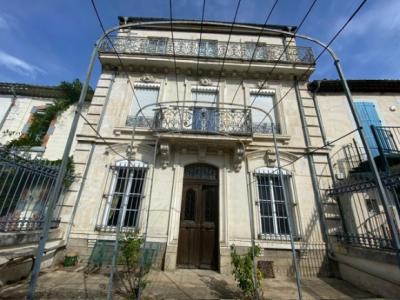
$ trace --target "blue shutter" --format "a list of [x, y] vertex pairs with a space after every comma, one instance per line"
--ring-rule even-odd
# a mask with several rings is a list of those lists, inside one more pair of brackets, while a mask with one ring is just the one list
[[376, 110], [374, 104], [370, 102], [355, 102], [355, 107], [362, 126], [364, 130], [367, 140], [369, 146], [374, 157], [379, 155], [377, 145], [372, 132], [371, 125], [377, 126], [381, 126], [382, 124], [381, 120], [380, 120]]

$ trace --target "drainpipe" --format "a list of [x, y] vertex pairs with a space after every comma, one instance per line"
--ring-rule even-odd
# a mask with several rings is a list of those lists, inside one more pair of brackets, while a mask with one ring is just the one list
[[15, 90], [15, 86], [13, 85], [12, 84], [11, 89], [13, 96], [11, 100], [11, 102], [3, 118], [0, 123], [0, 133], [2, 129], [13, 107], [15, 106], [17, 97]]
[[[308, 154], [307, 157], [312, 180], [312, 184], [316, 202], [316, 206], [318, 211], [320, 220], [323, 238], [327, 246], [328, 250], [330, 250], [330, 246], [327, 233], [327, 226], [324, 217], [322, 202], [319, 191], [319, 186], [317, 178], [313, 155], [312, 154]], [[311, 143], [308, 130], [306, 126], [307, 126], [305, 118], [304, 110], [301, 101], [301, 97], [297, 77], [294, 78], [294, 83], [296, 98], [298, 105], [300, 115], [300, 119], [302, 124], [304, 139], [306, 147], [306, 152], [309, 153]]]
[[[74, 220], [79, 204], [86, 182], [88, 172], [90, 168], [94, 151], [96, 145], [96, 141], [92, 141], [90, 150], [87, 162], [82, 178], [81, 184], [78, 192], [73, 210], [67, 230], [66, 235], [66, 244], [68, 244], [73, 225]], [[103, 108], [97, 125], [96, 130], [99, 131], [103, 122], [104, 116], [106, 111], [110, 96], [113, 84], [115, 80], [115, 72], [112, 75], [110, 86], [109, 86], [105, 100], [104, 108]]]

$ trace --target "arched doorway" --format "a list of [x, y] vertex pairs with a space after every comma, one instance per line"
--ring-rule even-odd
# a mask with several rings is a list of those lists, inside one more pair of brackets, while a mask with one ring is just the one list
[[177, 263], [178, 267], [185, 268], [218, 269], [218, 222], [218, 206], [218, 169], [212, 166], [204, 164], [193, 164], [185, 167], [181, 211]]

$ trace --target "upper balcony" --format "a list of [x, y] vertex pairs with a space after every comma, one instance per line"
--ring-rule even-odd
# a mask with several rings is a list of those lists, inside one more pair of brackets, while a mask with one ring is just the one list
[[199, 64], [205, 61], [207, 62], [207, 68], [219, 68], [224, 58], [225, 60], [224, 69], [234, 68], [239, 71], [241, 66], [246, 69], [250, 61], [252, 61], [252, 71], [265, 71], [277, 64], [278, 69], [289, 70], [293, 73], [296, 69], [309, 70], [314, 65], [315, 61], [311, 47], [290, 46], [286, 47], [282, 45], [259, 43], [255, 50], [256, 43], [252, 42], [225, 42], [214, 40], [204, 40], [174, 39], [174, 44], [170, 38], [155, 38], [124, 36], [113, 36], [109, 39], [104, 39], [99, 47], [100, 58], [104, 64], [111, 64], [115, 63], [115, 51], [117, 51], [124, 63], [146, 62], [146, 64], [157, 66], [168, 66], [168, 61], [172, 59], [175, 54], [177, 66], [183, 67], [193, 63], [193, 59], [200, 58]]
[[[205, 136], [215, 135], [228, 137], [231, 136], [239, 136], [250, 137], [255, 133], [268, 134], [272, 134], [272, 124], [266, 120], [261, 122], [253, 121], [250, 109], [227, 108], [196, 106], [176, 106], [161, 107], [156, 109], [153, 116], [138, 116], [136, 120], [134, 116], [128, 116], [126, 122], [126, 127], [133, 127], [145, 129], [150, 129], [155, 132], [195, 134], [201, 134]], [[275, 124], [275, 132], [280, 134], [280, 128], [279, 124]]]

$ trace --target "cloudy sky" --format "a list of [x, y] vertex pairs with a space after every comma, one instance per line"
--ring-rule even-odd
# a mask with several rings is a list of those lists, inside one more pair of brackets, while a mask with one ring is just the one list
[[[15, 0], [2, 2], [0, 13], [0, 81], [51, 85], [58, 84], [61, 80], [83, 79], [94, 42], [102, 32], [89, 0], [38, 0], [32, 1]], [[341, 59], [346, 74], [349, 79], [400, 79], [400, 0], [370, 0], [332, 46]], [[343, 24], [362, 0], [319, 0], [299, 32], [327, 42]], [[106, 29], [118, 24], [117, 16], [169, 17], [169, 0], [96, 0], [97, 6]], [[313, 0], [279, 0], [270, 20], [269, 24], [298, 25]], [[242, 0], [237, 20], [239, 22], [263, 23], [274, 0]], [[206, 0], [205, 18], [209, 20], [220, 20], [232, 22], [238, 0]], [[173, 18], [200, 19], [203, 0], [173, 0]], [[325, 54], [319, 62], [313, 78], [337, 78], [333, 66]], [[98, 63], [91, 82], [93, 86], [99, 75]], [[315, 55], [319, 53], [320, 49], [314, 48]]]

